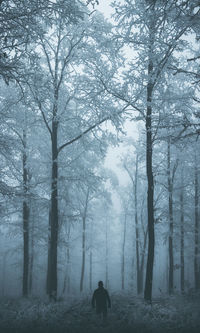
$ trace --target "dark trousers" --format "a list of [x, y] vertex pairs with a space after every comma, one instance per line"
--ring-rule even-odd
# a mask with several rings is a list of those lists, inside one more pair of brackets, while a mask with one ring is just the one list
[[107, 307], [96, 307], [96, 312], [98, 315], [102, 315], [103, 316], [103, 320], [106, 320], [107, 318]]

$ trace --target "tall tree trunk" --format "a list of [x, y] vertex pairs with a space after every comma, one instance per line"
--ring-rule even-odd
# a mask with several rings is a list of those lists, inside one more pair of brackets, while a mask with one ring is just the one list
[[[130, 281], [130, 287], [132, 291], [134, 288], [134, 256], [132, 256], [131, 261], [131, 266]], [[134, 254], [134, 250], [133, 248], [133, 252]]]
[[[134, 274], [134, 264], [135, 254], [134, 256], [135, 250], [135, 245], [133, 241], [131, 245], [132, 246], [131, 253], [132, 253], [131, 260], [131, 264], [130, 279], [130, 288], [133, 292], [134, 288], [134, 281], [135, 283]], [[132, 239], [134, 239], [134, 235], [133, 234]]]
[[106, 270], [105, 285], [107, 289], [108, 287], [108, 225], [107, 216], [106, 219]]
[[170, 144], [170, 136], [168, 140], [167, 156], [167, 160], [168, 166], [167, 165], [168, 185], [168, 196], [169, 216], [169, 240], [168, 238], [169, 246], [169, 290], [169, 294], [171, 294], [173, 293], [174, 285], [174, 276], [173, 278], [174, 270], [174, 266], [173, 247], [173, 197], [172, 182], [171, 171], [171, 167]]
[[89, 257], [90, 263], [89, 279], [89, 290], [92, 291], [93, 287], [92, 288], [93, 284], [93, 223], [91, 223], [91, 227], [89, 228], [91, 228], [90, 241], [90, 259]]
[[85, 271], [85, 264], [86, 246], [86, 220], [88, 204], [89, 194], [89, 188], [87, 191], [86, 198], [85, 207], [82, 219], [82, 264], [81, 271], [80, 288], [80, 292], [84, 291], [83, 290], [84, 275]]
[[152, 106], [153, 84], [152, 79], [153, 71], [153, 63], [152, 59], [153, 55], [153, 38], [150, 38], [149, 54], [148, 77], [149, 77], [147, 87], [147, 104], [146, 127], [146, 165], [148, 186], [147, 199], [148, 223], [148, 251], [146, 273], [145, 288], [144, 293], [144, 297], [146, 301], [151, 302], [152, 298], [153, 269], [154, 261], [154, 249], [155, 245], [154, 224], [154, 181], [152, 167], [152, 155], [153, 151], [152, 132]]
[[84, 291], [83, 290], [84, 275], [85, 271], [85, 254], [86, 250], [85, 241], [86, 223], [86, 220], [85, 215], [82, 220], [82, 266], [81, 271], [80, 288], [80, 292]]
[[49, 254], [50, 256], [49, 261], [50, 267], [49, 272], [49, 295], [51, 299], [56, 300], [57, 296], [57, 258], [58, 236], [58, 148], [57, 139], [58, 133], [57, 110], [57, 95], [55, 99], [56, 101], [53, 112], [52, 131], [51, 139], [52, 145], [52, 173], [51, 196], [51, 216], [50, 223], [51, 227], [50, 234], [50, 250]]
[[138, 294], [141, 294], [143, 292], [143, 288], [144, 272], [144, 266], [145, 256], [147, 241], [148, 230], [146, 230], [144, 234], [144, 239], [143, 248], [141, 256], [141, 261], [139, 269], [139, 281], [138, 290]]
[[180, 255], [181, 273], [180, 278], [181, 292], [184, 293], [184, 272], [185, 268], [184, 261], [184, 192], [183, 175], [183, 169], [181, 169], [181, 185], [180, 200], [180, 204], [181, 214], [180, 218], [181, 234], [180, 251]]
[[26, 141], [26, 133], [24, 129], [23, 132], [23, 143], [24, 147], [23, 154], [23, 196], [24, 194], [23, 203], [23, 296], [28, 296], [28, 287], [29, 267], [29, 215], [28, 194], [28, 180], [27, 159], [27, 154], [26, 150], [27, 146]]
[[194, 240], [194, 272], [195, 288], [196, 290], [200, 289], [200, 272], [199, 259], [200, 255], [199, 250], [199, 189], [198, 172], [198, 168], [196, 154], [195, 155], [195, 221]]
[[138, 212], [137, 197], [137, 193], [138, 175], [138, 155], [136, 155], [136, 164], [135, 173], [134, 190], [135, 208], [135, 224], [136, 242], [136, 265], [137, 271], [136, 269], [137, 275], [137, 294], [141, 293], [140, 292], [140, 266], [139, 249], [139, 235], [138, 218]]
[[93, 266], [92, 251], [92, 247], [90, 250], [90, 269], [89, 282], [89, 286], [91, 292], [92, 290], [92, 280], [93, 270]]
[[33, 273], [34, 254], [34, 214], [31, 219], [30, 242], [30, 256], [29, 273], [29, 294], [31, 294], [32, 290]]
[[50, 295], [50, 282], [51, 274], [50, 276], [51, 262], [50, 251], [51, 235], [51, 208], [49, 208], [49, 220], [48, 225], [49, 223], [48, 228], [48, 245], [47, 262], [47, 267], [46, 284], [46, 291], [47, 295], [51, 296]]
[[69, 295], [70, 291], [70, 251], [69, 244], [69, 240], [68, 238], [67, 253], [67, 263], [66, 270], [64, 278], [63, 288], [62, 293], [64, 295], [67, 288], [67, 292]]
[[121, 283], [122, 290], [124, 290], [124, 284], [125, 286], [124, 280], [125, 282], [125, 252], [126, 236], [126, 231], [127, 217], [125, 212], [124, 226], [123, 235], [122, 252], [122, 259], [121, 274], [122, 282], [121, 280], [122, 285]]

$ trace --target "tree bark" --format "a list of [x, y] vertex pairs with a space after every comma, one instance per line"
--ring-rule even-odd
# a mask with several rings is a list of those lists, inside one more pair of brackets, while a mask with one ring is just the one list
[[122, 258], [121, 275], [122, 280], [121, 282], [121, 286], [122, 290], [124, 290], [125, 282], [125, 252], [126, 236], [126, 231], [127, 217], [125, 213], [124, 226], [123, 235], [122, 252]]
[[108, 225], [107, 216], [106, 219], [106, 270], [105, 285], [107, 289], [108, 287]]
[[29, 273], [29, 294], [31, 294], [32, 290], [33, 274], [34, 255], [34, 215], [31, 219], [31, 223], [30, 238], [30, 256]]
[[137, 196], [137, 189], [138, 171], [138, 155], [136, 155], [136, 161], [135, 174], [134, 189], [135, 207], [135, 224], [136, 242], [136, 265], [137, 271], [136, 269], [137, 275], [137, 293], [138, 295], [141, 291], [140, 284], [140, 266], [139, 249], [139, 235], [138, 218], [138, 213]]
[[90, 258], [89, 256], [90, 264], [89, 279], [89, 290], [92, 291], [93, 287], [92, 288], [93, 282], [93, 221], [90, 226]]
[[92, 282], [93, 268], [93, 264], [92, 253], [92, 249], [90, 249], [90, 272], [89, 287], [91, 292], [92, 290]]
[[181, 273], [180, 278], [181, 292], [184, 293], [184, 282], [185, 278], [184, 277], [185, 273], [184, 256], [184, 193], [183, 174], [183, 170], [181, 170], [181, 185], [180, 202], [181, 215], [180, 218], [181, 234], [180, 251], [180, 255]]
[[67, 288], [67, 292], [69, 295], [70, 291], [70, 251], [69, 244], [69, 240], [68, 238], [67, 253], [67, 265], [65, 274], [64, 279], [62, 294], [64, 295]]
[[27, 146], [26, 141], [26, 133], [24, 129], [23, 132], [23, 143], [24, 147], [23, 154], [23, 196], [24, 194], [23, 203], [23, 296], [28, 296], [28, 288], [29, 268], [29, 215], [28, 194], [28, 180], [27, 159], [27, 154], [26, 150]]
[[86, 246], [86, 218], [88, 205], [89, 193], [89, 188], [87, 191], [86, 198], [85, 207], [82, 219], [82, 264], [81, 271], [80, 288], [80, 292], [84, 291], [83, 290], [84, 275], [85, 271], [85, 264]]
[[84, 275], [85, 271], [85, 254], [86, 250], [85, 245], [85, 238], [86, 224], [86, 220], [85, 215], [82, 220], [82, 266], [81, 271], [80, 288], [80, 292], [84, 291], [83, 290]]
[[151, 302], [152, 298], [152, 288], [153, 276], [154, 254], [155, 241], [154, 228], [154, 181], [152, 167], [152, 155], [153, 151], [152, 132], [152, 103], [153, 87], [152, 78], [153, 70], [152, 51], [153, 43], [150, 43], [150, 50], [148, 70], [148, 78], [149, 76], [147, 87], [147, 104], [146, 127], [146, 168], [148, 185], [147, 200], [148, 222], [148, 251], [146, 273], [145, 288], [144, 293], [144, 297], [146, 301]]
[[147, 241], [148, 230], [146, 230], [144, 234], [144, 238], [143, 249], [141, 256], [141, 261], [139, 269], [139, 281], [138, 292], [140, 295], [143, 291], [143, 287], [144, 273], [144, 266], [145, 256]]
[[194, 273], [195, 289], [198, 290], [200, 289], [200, 276], [199, 257], [199, 189], [198, 172], [197, 159], [195, 154], [195, 217], [194, 244]]
[[172, 186], [173, 188], [171, 173], [171, 165], [170, 146], [170, 138], [168, 139], [167, 158], [167, 165], [168, 187], [168, 196], [169, 216], [169, 237], [168, 241], [169, 247], [169, 287], [168, 285], [169, 294], [171, 294], [173, 293], [174, 285], [174, 265], [173, 246], [173, 191]]
[[51, 206], [49, 209], [49, 217], [48, 234], [48, 245], [47, 262], [47, 268], [46, 285], [46, 291], [47, 295], [50, 295], [50, 277], [51, 279], [50, 271], [51, 267], [50, 260], [51, 259], [50, 254], [50, 250], [51, 234]]
[[58, 235], [58, 145], [57, 140], [58, 132], [57, 109], [57, 104], [58, 96], [55, 92], [55, 102], [53, 111], [52, 130], [51, 142], [52, 144], [52, 173], [51, 196], [51, 212], [50, 227], [51, 225], [50, 232], [50, 247], [49, 256], [50, 254], [49, 262], [50, 266], [49, 273], [49, 295], [51, 299], [56, 300], [57, 296], [57, 257]]

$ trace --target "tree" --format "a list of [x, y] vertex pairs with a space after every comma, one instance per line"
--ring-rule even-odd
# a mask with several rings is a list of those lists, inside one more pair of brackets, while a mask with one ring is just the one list
[[125, 254], [126, 246], [127, 228], [127, 222], [129, 211], [129, 207], [130, 203], [127, 197], [123, 193], [123, 198], [121, 199], [123, 207], [122, 215], [121, 220], [122, 218], [122, 226], [123, 224], [122, 231], [122, 248], [121, 270], [121, 289], [124, 290], [125, 288]]
[[[39, 35], [40, 41], [40, 50], [43, 54], [44, 68], [38, 63], [38, 56], [32, 49], [32, 54], [31, 58], [38, 73], [33, 73], [28, 84], [33, 96], [42, 115], [45, 124], [50, 136], [51, 144], [52, 169], [51, 174], [51, 193], [50, 232], [50, 241], [48, 267], [48, 293], [52, 298], [56, 298], [57, 288], [57, 255], [59, 216], [58, 197], [59, 159], [62, 152], [65, 148], [76, 142], [81, 140], [83, 136], [97, 128], [104, 122], [112, 117], [113, 105], [109, 111], [105, 114], [104, 103], [100, 99], [103, 95], [102, 88], [97, 85], [92, 76], [86, 75], [72, 74], [73, 68], [82, 65], [84, 70], [88, 72], [89, 58], [97, 59], [98, 47], [98, 40], [100, 32], [90, 23], [102, 24], [102, 18], [98, 16], [95, 22], [90, 22], [90, 18], [81, 16], [78, 21], [73, 24], [63, 19], [64, 12], [66, 8], [61, 7], [59, 13], [55, 14], [55, 18], [52, 18], [52, 25], [51, 34]], [[101, 37], [107, 40], [106, 34], [109, 30], [111, 26], [104, 26]], [[119, 110], [115, 108], [113, 117], [117, 115]], [[82, 50], [82, 56], [80, 58], [80, 47]], [[63, 134], [62, 143], [59, 138]], [[91, 113], [91, 107], [96, 111]], [[70, 117], [66, 116], [69, 112]], [[86, 89], [90, 89], [89, 93]], [[62, 124], [61, 120], [65, 120]], [[110, 100], [109, 105], [112, 104]]]
[[198, 290], [200, 289], [200, 273], [199, 258], [200, 254], [199, 247], [199, 174], [197, 164], [198, 166], [196, 147], [195, 147], [194, 174], [194, 185], [195, 189], [194, 202], [195, 212], [194, 217], [195, 215], [194, 235], [194, 275], [195, 285], [195, 289]]
[[35, 105], [26, 90], [22, 91], [18, 85], [13, 86], [11, 82], [7, 87], [2, 80], [2, 92], [5, 86], [5, 92], [1, 99], [2, 115], [2, 127], [4, 135], [4, 140], [8, 135], [13, 141], [6, 141], [11, 147], [8, 149], [13, 153], [5, 155], [5, 165], [10, 166], [5, 169], [5, 176], [2, 171], [2, 179], [6, 178], [8, 183], [15, 184], [13, 191], [13, 201], [15, 204], [15, 214], [11, 212], [8, 216], [14, 220], [17, 218], [17, 224], [22, 234], [23, 243], [22, 246], [23, 252], [22, 292], [23, 296], [27, 296], [31, 290], [34, 255], [34, 244], [38, 239], [45, 238], [45, 234], [41, 235], [45, 222], [44, 216], [39, 231], [37, 228], [37, 221], [44, 212], [44, 206], [47, 206], [47, 202], [41, 193], [45, 193], [45, 186], [43, 186], [45, 172], [41, 160], [40, 139], [45, 139], [45, 132], [41, 130], [41, 123], [38, 116], [33, 110]]
[[[109, 195], [104, 188], [105, 177], [96, 176], [90, 165], [90, 170], [88, 164], [87, 173], [85, 170], [85, 177], [81, 180], [76, 183], [77, 189], [77, 193], [76, 197], [77, 205], [78, 206], [77, 210], [80, 214], [80, 217], [82, 226], [81, 231], [82, 245], [82, 249], [81, 253], [82, 257], [81, 267], [80, 288], [80, 292], [83, 292], [84, 287], [84, 283], [86, 260], [86, 256], [87, 250], [89, 250], [92, 245], [87, 242], [89, 241], [87, 236], [89, 231], [88, 228], [88, 222], [93, 223], [93, 212], [98, 201], [103, 201]], [[93, 168], [95, 168], [95, 165], [100, 164], [99, 160], [99, 156], [94, 159], [95, 155], [91, 156], [88, 155], [87, 157], [90, 161]], [[92, 267], [92, 262], [90, 262], [90, 287], [92, 278], [91, 276], [92, 272], [91, 273]], [[87, 166], [87, 162], [85, 167]], [[90, 260], [92, 259], [90, 256]], [[82, 167], [83, 169], [83, 162]]]
[[[64, 5], [62, 0], [51, 1], [49, 0], [14, 0], [16, 1], [8, 0], [0, 0], [0, 24], [2, 28], [0, 34], [1, 43], [0, 48], [0, 76], [2, 76], [7, 84], [11, 80], [17, 80], [17, 82], [21, 81], [21, 76], [20, 72], [23, 72], [23, 58], [30, 44], [38, 42], [38, 31], [40, 35], [45, 34], [44, 24], [50, 27], [54, 15]], [[80, 2], [82, 9], [91, 3], [93, 6], [99, 2], [89, 0], [81, 2], [74, 0], [72, 1], [66, 0], [63, 9], [63, 13], [67, 21], [76, 22], [82, 15], [80, 8]]]
[[[29, 191], [30, 189], [29, 182], [28, 159], [27, 134], [27, 124], [26, 113], [20, 101], [19, 92], [15, 90], [12, 93], [10, 88], [11, 97], [8, 98], [2, 103], [4, 108], [4, 115], [3, 119], [6, 120], [7, 114], [9, 111], [11, 120], [5, 122], [4, 126], [8, 127], [7, 128], [7, 132], [15, 138], [15, 154], [20, 153], [20, 158], [14, 158], [13, 163], [18, 170], [19, 174], [19, 185], [22, 198], [22, 208], [18, 210], [22, 212], [22, 219], [23, 241], [23, 277], [22, 284], [23, 296], [27, 296], [28, 294], [29, 265], [29, 216], [30, 212], [29, 209], [29, 199], [30, 195]], [[20, 121], [16, 114], [16, 105], [22, 107]], [[21, 162], [19, 165], [19, 161]], [[15, 103], [12, 102], [15, 101]]]
[[24, 52], [29, 44], [35, 39], [36, 35], [36, 31], [38, 27], [38, 17], [42, 17], [46, 13], [48, 16], [50, 9], [50, 1], [46, 0], [43, 0], [39, 2], [35, 0], [31, 1], [18, 0], [14, 1], [6, 0], [2, 0], [0, 3], [0, 23], [2, 28], [0, 34], [1, 43], [0, 50], [0, 74], [4, 79], [7, 84], [10, 79], [19, 79], [19, 71], [22, 66], [22, 62], [21, 62]]
[[180, 256], [181, 274], [180, 280], [181, 288], [181, 292], [184, 293], [184, 289], [185, 285], [184, 286], [185, 274], [185, 269], [184, 250], [184, 186], [183, 173], [184, 171], [182, 166], [181, 171], [181, 180], [180, 199], [180, 229], [181, 237], [180, 248], [181, 248], [180, 252]]
[[[126, 171], [127, 172], [131, 182], [131, 195], [133, 202], [134, 217], [135, 235], [136, 240], [135, 241], [136, 270], [137, 284], [137, 294], [141, 294], [143, 291], [143, 282], [144, 264], [145, 254], [147, 242], [147, 228], [146, 228], [143, 216], [144, 204], [144, 200], [142, 199], [143, 193], [142, 189], [147, 186], [141, 180], [143, 166], [141, 162], [142, 162], [142, 158], [143, 152], [139, 143], [134, 144], [135, 148], [135, 160], [133, 160], [132, 156], [126, 156], [123, 162], [123, 166]], [[135, 170], [133, 174], [132, 169], [135, 164]], [[141, 205], [137, 204], [141, 201]]]
[[167, 148], [167, 168], [168, 188], [168, 197], [169, 217], [169, 294], [173, 294], [174, 284], [174, 279], [173, 275], [174, 271], [174, 265], [173, 244], [173, 231], [174, 227], [173, 206], [173, 194], [174, 180], [175, 174], [177, 167], [178, 163], [177, 159], [172, 169], [171, 164], [171, 142], [170, 144], [171, 139], [169, 135], [168, 139]]
[[80, 285], [80, 292], [84, 291], [83, 290], [83, 285], [85, 269], [85, 264], [86, 246], [86, 222], [88, 206], [89, 196], [89, 188], [87, 188], [87, 190], [86, 194], [84, 210], [82, 214], [82, 263]]
[[24, 247], [24, 257], [23, 278], [23, 296], [27, 296], [28, 294], [28, 288], [29, 268], [29, 219], [30, 211], [28, 203], [28, 193], [29, 187], [28, 183], [29, 183], [28, 177], [27, 160], [27, 154], [26, 149], [27, 151], [27, 145], [26, 132], [27, 131], [23, 130], [23, 142], [22, 140], [24, 150], [23, 153], [23, 194], [24, 198], [23, 203], [23, 227]]

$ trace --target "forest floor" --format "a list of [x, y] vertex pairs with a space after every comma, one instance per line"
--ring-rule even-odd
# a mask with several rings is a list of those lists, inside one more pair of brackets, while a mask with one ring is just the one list
[[38, 299], [18, 299], [2, 299], [0, 302], [0, 333], [87, 333], [159, 333], [200, 333], [200, 295], [181, 296], [179, 295], [154, 299], [152, 305], [146, 304], [142, 298], [131, 296], [127, 294], [111, 294], [112, 308], [108, 313], [108, 318], [106, 324], [95, 314], [95, 310], [91, 309], [91, 297], [73, 300], [70, 305], [67, 301], [62, 301], [55, 303], [44, 302]]

